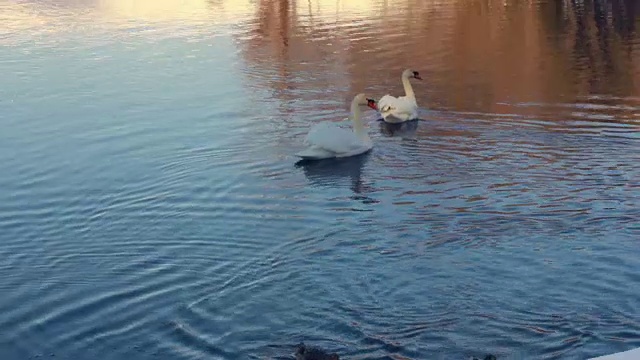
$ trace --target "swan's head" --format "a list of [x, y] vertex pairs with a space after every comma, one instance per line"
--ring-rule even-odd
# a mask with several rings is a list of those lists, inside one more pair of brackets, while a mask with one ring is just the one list
[[368, 98], [367, 99], [367, 106], [375, 110], [378, 110], [378, 108], [376, 100]]
[[403, 77], [410, 78], [414, 78], [419, 80], [423, 80], [422, 79], [420, 75], [419, 72], [415, 71], [414, 71], [411, 69], [406, 69], [403, 73]]
[[375, 100], [373, 99], [367, 98], [364, 93], [360, 93], [354, 97], [354, 103], [359, 106], [368, 106], [374, 109], [377, 109], [377, 105]]

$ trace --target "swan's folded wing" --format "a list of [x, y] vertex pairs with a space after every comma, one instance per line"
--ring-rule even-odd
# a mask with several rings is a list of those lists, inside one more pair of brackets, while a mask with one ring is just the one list
[[320, 123], [312, 128], [306, 138], [305, 144], [309, 146], [314, 146], [337, 153], [337, 154], [349, 152], [360, 147], [362, 142], [355, 133], [350, 130], [338, 127], [334, 124], [330, 123]]
[[393, 109], [395, 109], [398, 98], [388, 95], [384, 96], [378, 100], [378, 108], [381, 113], [385, 113], [390, 111]]
[[308, 148], [301, 151], [295, 155], [304, 159], [313, 160], [325, 159], [328, 158], [335, 157], [336, 154], [332, 152], [315, 146], [312, 146]]
[[411, 118], [417, 117], [417, 105], [413, 99], [406, 97], [400, 97], [396, 98], [388, 95], [386, 95], [378, 101], [378, 107], [383, 115], [387, 114], [391, 114], [397, 117], [410, 119]]

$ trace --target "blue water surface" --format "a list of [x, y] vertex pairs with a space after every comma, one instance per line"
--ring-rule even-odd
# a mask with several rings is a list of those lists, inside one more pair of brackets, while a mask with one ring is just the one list
[[[492, 353], [500, 359], [581, 359], [640, 347], [640, 133], [639, 42], [633, 26], [639, 9], [622, 0], [610, 8], [595, 0], [582, 5], [508, 1], [428, 3], [403, 0], [335, 3], [331, 1], [160, 1], [156, 2], [31, 0], [0, 3], [0, 251], [0, 359], [291, 359], [296, 344], [302, 341], [336, 351], [344, 359], [460, 359]], [[402, 95], [400, 72], [407, 67], [421, 71], [423, 82], [414, 81], [422, 119], [395, 127], [378, 121], [374, 110], [365, 110], [365, 122], [375, 145], [371, 153], [348, 159], [302, 164], [295, 157], [310, 126], [320, 121], [335, 121], [348, 126], [349, 102], [359, 91], [376, 98], [385, 94]]]

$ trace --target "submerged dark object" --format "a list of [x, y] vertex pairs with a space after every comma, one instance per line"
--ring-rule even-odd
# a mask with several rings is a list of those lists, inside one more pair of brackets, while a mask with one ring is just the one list
[[322, 350], [318, 348], [306, 346], [304, 343], [298, 345], [295, 355], [297, 360], [339, 360], [339, 356], [335, 353], [329, 353]]
[[[485, 356], [482, 360], [497, 360], [496, 356], [489, 354]], [[481, 360], [475, 357], [472, 357], [472, 360]]]

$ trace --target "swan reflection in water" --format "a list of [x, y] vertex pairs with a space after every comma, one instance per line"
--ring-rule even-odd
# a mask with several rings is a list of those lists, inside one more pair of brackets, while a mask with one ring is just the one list
[[410, 120], [402, 123], [388, 123], [380, 119], [379, 124], [380, 132], [385, 135], [389, 137], [399, 137], [403, 139], [416, 140], [416, 132], [418, 127], [419, 119]]
[[295, 165], [296, 169], [301, 167], [307, 180], [314, 186], [327, 187], [340, 187], [341, 184], [348, 180], [350, 189], [354, 192], [352, 199], [361, 201], [366, 204], [374, 203], [378, 203], [379, 201], [362, 194], [374, 191], [373, 189], [362, 181], [362, 171], [371, 153], [371, 151], [363, 154], [351, 157], [330, 159], [313, 161], [307, 160], [300, 160]]

